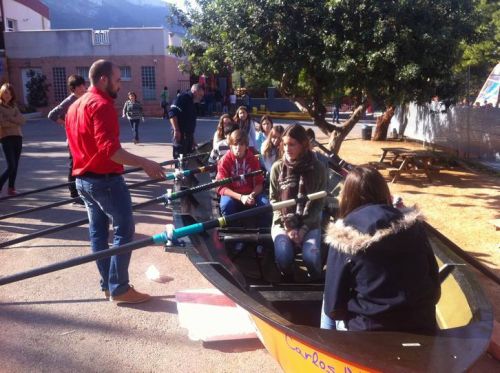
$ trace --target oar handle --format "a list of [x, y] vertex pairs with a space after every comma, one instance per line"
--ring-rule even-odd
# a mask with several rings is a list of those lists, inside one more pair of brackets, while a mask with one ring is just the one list
[[[273, 210], [281, 209], [293, 206], [293, 205], [297, 204], [297, 199], [292, 199], [283, 201], [279, 202], [276, 202], [272, 204], [273, 208]], [[324, 191], [319, 191], [321, 192], [312, 193], [306, 196], [310, 200], [314, 200], [326, 197], [328, 192]]]

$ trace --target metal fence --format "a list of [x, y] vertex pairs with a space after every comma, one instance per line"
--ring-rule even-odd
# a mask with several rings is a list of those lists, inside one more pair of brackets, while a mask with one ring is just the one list
[[398, 106], [389, 128], [390, 134], [395, 130], [401, 136], [422, 141], [426, 144], [440, 146], [453, 151], [459, 156], [465, 158], [474, 158], [486, 161], [500, 163], [500, 108], [486, 107], [452, 106], [447, 109], [443, 107], [436, 108], [430, 105], [424, 106], [419, 106], [415, 104], [409, 104], [406, 109]]

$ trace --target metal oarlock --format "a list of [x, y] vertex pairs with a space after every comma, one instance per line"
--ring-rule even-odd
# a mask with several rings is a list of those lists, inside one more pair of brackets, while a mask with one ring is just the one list
[[175, 180], [182, 180], [184, 178], [184, 174], [182, 168], [176, 168], [174, 171], [174, 176]]
[[175, 229], [174, 225], [172, 224], [166, 224], [165, 229], [166, 238], [167, 238], [164, 245], [165, 247], [165, 251], [167, 251], [167, 248], [176, 247], [185, 247], [186, 245], [185, 241], [177, 239], [173, 234]]
[[166, 206], [172, 203], [171, 197], [173, 193], [173, 190], [170, 188], [168, 188], [164, 196], [164, 202], [165, 206]]

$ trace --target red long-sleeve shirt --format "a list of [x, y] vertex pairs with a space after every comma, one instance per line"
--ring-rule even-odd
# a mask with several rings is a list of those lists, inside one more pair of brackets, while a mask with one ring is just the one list
[[[261, 169], [259, 161], [250, 150], [247, 150], [245, 157], [242, 159], [237, 159], [230, 150], [219, 160], [217, 174], [217, 180], [244, 174]], [[218, 188], [217, 192], [222, 196], [225, 189], [228, 188], [233, 191], [242, 194], [250, 194], [256, 185], [263, 184], [264, 178], [261, 173], [259, 175], [249, 178], [244, 181], [239, 180]]]
[[65, 117], [65, 126], [70, 150], [73, 157], [73, 176], [80, 176], [87, 172], [91, 172], [100, 174], [115, 173], [121, 174], [124, 170], [124, 166], [111, 160], [111, 156], [121, 147], [119, 139], [120, 135], [118, 117], [113, 100], [108, 94], [92, 86], [85, 94], [71, 105]]

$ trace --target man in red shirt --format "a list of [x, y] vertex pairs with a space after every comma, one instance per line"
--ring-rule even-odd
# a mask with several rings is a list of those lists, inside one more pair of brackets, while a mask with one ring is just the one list
[[[66, 116], [66, 129], [69, 147], [73, 158], [73, 174], [76, 178], [76, 187], [86, 206], [89, 219], [89, 229], [92, 251], [96, 252], [108, 249], [108, 233], [110, 219], [114, 230], [113, 246], [120, 246], [132, 241], [135, 229], [130, 194], [122, 176], [124, 165], [138, 166], [143, 168], [147, 175], [153, 179], [165, 178], [164, 170], [158, 163], [122, 150], [119, 138], [119, 128], [118, 115], [114, 106], [114, 101], [120, 88], [120, 69], [108, 60], [98, 60], [90, 67], [89, 76], [91, 85], [88, 91], [70, 107]], [[127, 253], [96, 261], [101, 277], [101, 287], [106, 297], [118, 303], [139, 303], [149, 300], [150, 296], [137, 291], [129, 284], [128, 267], [132, 253]]]

